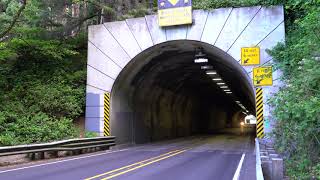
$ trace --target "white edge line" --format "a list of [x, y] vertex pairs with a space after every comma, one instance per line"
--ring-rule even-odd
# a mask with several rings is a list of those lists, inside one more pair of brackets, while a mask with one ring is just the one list
[[238, 180], [240, 176], [240, 171], [244, 160], [245, 154], [243, 153], [239, 163], [236, 171], [233, 177], [233, 180]]
[[24, 167], [13, 169], [6, 170], [2, 171], [0, 171], [0, 174], [9, 172], [14, 171], [26, 169], [42, 166], [44, 166], [54, 164], [70, 161], [82, 159], [92, 157], [108, 154], [115, 153], [115, 152], [119, 152], [129, 150], [127, 149], [121, 149], [123, 150], [114, 151], [110, 151], [103, 153], [97, 154], [86, 156], [84, 156], [76, 158], [69, 159], [58, 161], [56, 161], [48, 163], [41, 164], [30, 166]]

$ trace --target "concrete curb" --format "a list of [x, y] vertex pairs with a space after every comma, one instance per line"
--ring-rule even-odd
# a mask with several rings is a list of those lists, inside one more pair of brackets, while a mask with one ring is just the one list
[[255, 140], [256, 159], [256, 179], [259, 180], [264, 180], [264, 178], [262, 170], [261, 162], [260, 151], [259, 142], [257, 138]]

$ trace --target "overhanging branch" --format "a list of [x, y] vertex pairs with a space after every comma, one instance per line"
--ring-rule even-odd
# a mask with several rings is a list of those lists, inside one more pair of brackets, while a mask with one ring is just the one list
[[22, 6], [19, 9], [17, 13], [14, 17], [8, 28], [3, 32], [0, 35], [0, 39], [3, 39], [6, 34], [8, 34], [12, 29], [15, 25], [17, 21], [21, 15], [26, 6], [27, 2], [27, 0], [23, 0], [22, 2]]

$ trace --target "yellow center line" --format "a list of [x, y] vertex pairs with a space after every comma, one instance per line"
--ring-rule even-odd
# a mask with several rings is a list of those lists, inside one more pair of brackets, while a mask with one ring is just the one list
[[119, 171], [124, 169], [129, 168], [133, 166], [140, 165], [142, 163], [143, 163], [154, 160], [155, 159], [160, 158], [167, 155], [178, 152], [182, 151], [180, 150], [174, 150], [169, 152], [168, 152], [164, 154], [154, 157], [141, 161], [137, 162], [133, 164], [129, 165], [116, 169], [100, 174], [92, 177], [87, 178], [84, 180], [90, 180], [106, 175]]
[[186, 149], [187, 150], [182, 150], [177, 152], [173, 154], [171, 154], [167, 156], [154, 160], [139, 166], [134, 167], [130, 169], [123, 171], [113, 175], [111, 175], [100, 180], [108, 180], [112, 178], [116, 177], [129, 172], [143, 167], [154, 163], [165, 159], [169, 158], [173, 156], [175, 156], [184, 152], [188, 150]]

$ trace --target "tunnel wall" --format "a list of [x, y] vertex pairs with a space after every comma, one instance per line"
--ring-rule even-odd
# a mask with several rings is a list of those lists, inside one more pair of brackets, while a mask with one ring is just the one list
[[[140, 98], [142, 100], [138, 104], [134, 104], [139, 107], [138, 112], [139, 117], [135, 117], [135, 121], [137, 125], [135, 130], [140, 132], [136, 132], [135, 142], [138, 143], [167, 139], [191, 135], [191, 126], [194, 114], [193, 110], [193, 106], [196, 106], [196, 102], [192, 99], [184, 95], [177, 95], [176, 93], [166, 90], [154, 90], [146, 97], [136, 96], [136, 98]], [[147, 130], [147, 133], [141, 133], [141, 129]]]
[[209, 108], [212, 109], [209, 111], [208, 126], [209, 132], [207, 133], [213, 133], [217, 130], [222, 129], [227, 127], [227, 123], [229, 118], [228, 117], [228, 112], [227, 114], [226, 109], [220, 109], [222, 108], [217, 106], [213, 106]]
[[[128, 19], [124, 21], [112, 22], [89, 27], [88, 54], [86, 98], [86, 130], [90, 131], [99, 132], [102, 136], [103, 128], [103, 94], [112, 90], [114, 83], [122, 69], [137, 55], [141, 52], [157, 44], [174, 40], [194, 40], [207, 43], [219, 48], [229, 54], [236, 60], [240, 60], [240, 47], [259, 46], [261, 50], [261, 64], [267, 65], [272, 63], [272, 59], [264, 50], [271, 48], [279, 42], [284, 40], [285, 33], [284, 24], [284, 14], [282, 6], [266, 7], [255, 6], [257, 7], [231, 8], [224, 8], [207, 11], [203, 10], [197, 10], [193, 11], [194, 24], [190, 25], [160, 28], [157, 23], [157, 15], [150, 15], [140, 18]], [[120, 104], [128, 109], [123, 111], [120, 118], [115, 114], [111, 119], [111, 133], [118, 131], [112, 128], [114, 121], [123, 121], [120, 119], [128, 119], [133, 118], [130, 114], [130, 105]], [[275, 93], [282, 84], [280, 81], [276, 81], [273, 86], [264, 88], [264, 102]], [[270, 113], [271, 111], [269, 105], [264, 105], [264, 115], [266, 120], [272, 120]], [[250, 77], [252, 75], [252, 65], [244, 67]], [[123, 127], [125, 132], [127, 127], [129, 129], [135, 124], [126, 123]], [[277, 71], [273, 73], [274, 79], [278, 79], [281, 73]], [[124, 94], [121, 98], [125, 98], [129, 95]], [[267, 127], [266, 132], [271, 131]]]
[[[146, 82], [143, 86], [133, 87], [125, 91], [126, 96], [122, 93], [124, 89], [116, 86], [113, 90], [115, 92], [113, 97], [117, 100], [113, 106], [114, 116], [112, 117], [118, 120], [111, 125], [113, 130], [112, 132], [117, 138], [119, 144], [131, 142], [138, 143], [143, 143], [162, 140], [188, 136], [195, 134], [211, 134], [227, 127], [227, 123], [231, 123], [231, 118], [238, 118], [233, 114], [239, 114], [229, 108], [217, 105], [209, 106], [205, 109], [206, 105], [201, 104], [203, 100], [184, 93], [179, 93], [158, 87], [153, 86], [153, 90], [150, 92], [150, 87]], [[128, 104], [116, 104], [119, 102], [128, 102]], [[149, 91], [148, 95], [144, 94]], [[137, 93], [136, 89], [140, 89]], [[200, 123], [203, 127], [199, 127]]]

